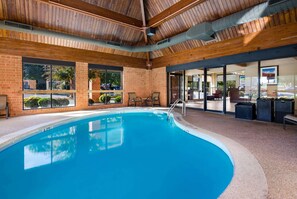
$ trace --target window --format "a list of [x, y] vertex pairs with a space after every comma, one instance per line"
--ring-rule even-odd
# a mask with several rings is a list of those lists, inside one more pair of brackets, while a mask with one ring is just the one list
[[[297, 73], [297, 61], [295, 57], [290, 57], [288, 58], [268, 60], [261, 61], [261, 88], [260, 93], [261, 97], [274, 98], [297, 99], [296, 81]], [[295, 109], [297, 109], [297, 102], [295, 105]], [[267, 69], [266, 71], [262, 70]]]
[[35, 59], [27, 58], [23, 58], [23, 107], [26, 111], [28, 109], [47, 108], [64, 107], [75, 106], [75, 63], [71, 62], [56, 61], [50, 60]]
[[123, 92], [122, 83], [122, 72], [123, 68], [121, 67], [117, 67], [107, 66], [101, 65], [89, 64], [89, 97], [89, 105], [112, 104], [118, 104], [122, 103]]

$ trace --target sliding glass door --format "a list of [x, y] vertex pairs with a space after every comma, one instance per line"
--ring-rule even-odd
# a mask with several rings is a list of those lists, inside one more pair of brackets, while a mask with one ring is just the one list
[[185, 98], [185, 84], [184, 71], [176, 71], [178, 72], [173, 72], [169, 73], [169, 104], [171, 104], [178, 99], [180, 99], [184, 100]]
[[204, 72], [203, 68], [201, 69], [194, 69], [185, 71], [185, 86], [186, 90], [185, 95], [185, 100], [187, 103], [187, 107], [195, 108], [200, 109], [204, 109], [204, 91], [203, 87], [204, 83]]
[[206, 106], [205, 108], [207, 111], [224, 112], [224, 104], [225, 100], [224, 95], [225, 83], [224, 68], [222, 67], [218, 67], [216, 68], [210, 68], [205, 71], [206, 73], [206, 77], [204, 81], [206, 82], [205, 87], [205, 92], [206, 90], [205, 97]]

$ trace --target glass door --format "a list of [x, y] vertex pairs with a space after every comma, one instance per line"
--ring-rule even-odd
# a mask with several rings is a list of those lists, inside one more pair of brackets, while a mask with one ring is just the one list
[[228, 112], [235, 113], [235, 104], [242, 102], [251, 102], [256, 103], [256, 99], [258, 98], [258, 62], [246, 62], [244, 63], [230, 64], [226, 66], [226, 71], [227, 75], [226, 76], [226, 111]]
[[207, 87], [205, 89], [206, 93], [206, 110], [210, 111], [221, 112], [225, 112], [224, 109], [224, 90], [225, 86], [224, 69], [223, 67], [218, 67], [216, 68], [208, 68], [206, 71], [206, 79], [205, 77], [206, 82], [205, 86]]
[[184, 71], [176, 71], [178, 72], [173, 72], [169, 73], [169, 104], [171, 104], [178, 99], [180, 99], [184, 100], [185, 93], [184, 86], [185, 85], [184, 80], [185, 82], [184, 75]]
[[185, 73], [185, 78], [186, 82], [185, 86], [186, 90], [185, 95], [185, 100], [187, 103], [187, 107], [195, 108], [200, 109], [204, 109], [204, 94], [203, 90], [204, 78], [204, 70], [203, 68], [201, 69], [196, 69], [186, 70]]

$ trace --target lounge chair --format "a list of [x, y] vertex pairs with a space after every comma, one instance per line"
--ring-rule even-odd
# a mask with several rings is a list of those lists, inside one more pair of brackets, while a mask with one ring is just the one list
[[152, 95], [145, 100], [146, 104], [147, 105], [151, 104], [152, 108], [155, 104], [156, 105], [160, 106], [160, 92], [153, 92]]
[[283, 122], [283, 128], [286, 129], [286, 122], [293, 123], [293, 124], [297, 124], [297, 116], [291, 115], [286, 115], [285, 117], [284, 115]]
[[142, 98], [137, 96], [135, 92], [128, 92], [128, 106], [132, 105], [136, 106], [138, 102], [139, 103], [142, 105]]
[[3, 110], [7, 113], [3, 114], [6, 116], [6, 120], [8, 118], [9, 114], [9, 109], [7, 99], [7, 95], [0, 95], [0, 111], [4, 111]]

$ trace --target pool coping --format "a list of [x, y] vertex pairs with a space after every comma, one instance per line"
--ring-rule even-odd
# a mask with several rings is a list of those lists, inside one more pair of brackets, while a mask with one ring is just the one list
[[[230, 183], [226, 189], [221, 195], [220, 198], [225, 199], [239, 198], [243, 199], [246, 198], [253, 198], [258, 199], [267, 198], [268, 192], [268, 187], [265, 175], [263, 170], [259, 163], [252, 153], [248, 151], [245, 147], [231, 139], [221, 135], [198, 127], [184, 120], [181, 114], [174, 112], [173, 113], [174, 122], [181, 128], [192, 135], [196, 136], [216, 145], [224, 151], [230, 158], [234, 166], [234, 175]], [[72, 116], [38, 124], [0, 137], [0, 152], [10, 146], [29, 137], [59, 125], [69, 122], [71, 122], [82, 119], [76, 116]], [[152, 112], [167, 113], [163, 110], [155, 109], [151, 108], [127, 107], [125, 108], [119, 108], [99, 109], [85, 112], [84, 118], [89, 118], [110, 113], [112, 114], [134, 112]], [[74, 112], [80, 112], [79, 110]]]
[[[196, 126], [184, 120], [181, 114], [175, 112], [173, 116], [176, 122], [182, 124], [181, 128], [187, 132], [191, 134], [207, 140], [216, 145], [226, 152], [225, 147], [227, 148], [227, 155], [231, 155], [234, 167], [234, 174], [232, 179], [230, 183], [223, 193], [221, 194], [219, 198], [224, 199], [238, 199], [236, 198], [245, 199], [266, 199], [268, 195], [268, 186], [265, 174], [260, 164], [253, 154], [246, 148], [242, 145], [235, 141], [229, 138], [224, 136], [207, 130]], [[218, 142], [223, 144], [223, 147], [217, 144]], [[210, 137], [210, 140], [207, 139]]]

